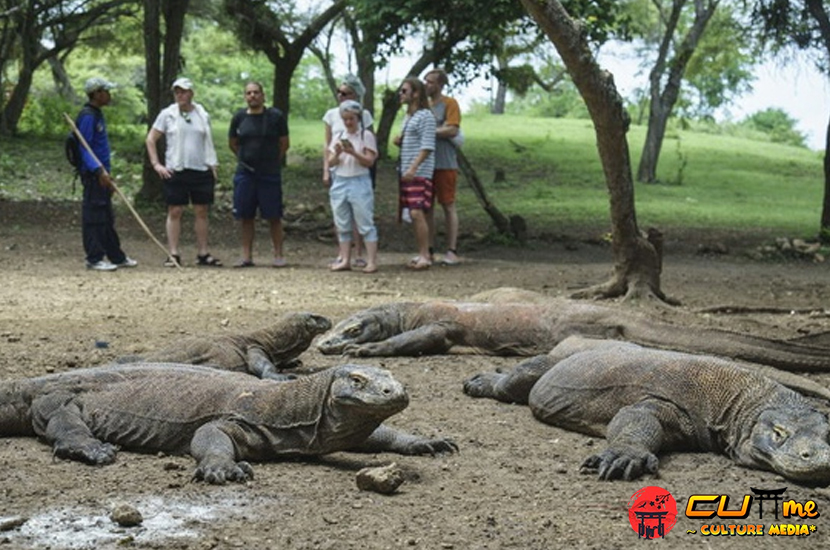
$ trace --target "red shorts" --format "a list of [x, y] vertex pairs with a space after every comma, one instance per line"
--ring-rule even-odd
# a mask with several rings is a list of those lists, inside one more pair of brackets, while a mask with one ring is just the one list
[[435, 197], [439, 204], [445, 205], [454, 203], [456, 198], [457, 178], [458, 174], [457, 170], [451, 169], [435, 169], [433, 178]]
[[405, 208], [412, 210], [430, 211], [433, 203], [433, 183], [430, 179], [419, 177], [415, 177], [410, 182], [399, 181], [399, 220], [400, 218], [400, 212]]

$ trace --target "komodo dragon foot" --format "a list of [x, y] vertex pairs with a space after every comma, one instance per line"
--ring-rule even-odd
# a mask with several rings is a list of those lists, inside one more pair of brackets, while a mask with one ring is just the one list
[[412, 455], [424, 455], [428, 454], [434, 456], [441, 454], [451, 454], [459, 451], [458, 445], [453, 440], [444, 438], [434, 439], [421, 438], [416, 441], [410, 442], [400, 449], [401, 454]]
[[495, 389], [497, 382], [505, 378], [507, 375], [496, 372], [488, 372], [486, 373], [480, 373], [465, 381], [463, 385], [463, 389], [464, 393], [472, 397], [487, 397], [494, 398], [496, 394]]
[[647, 473], [654, 474], [658, 471], [659, 459], [653, 454], [646, 450], [628, 446], [614, 448], [608, 448], [599, 453], [590, 456], [581, 464], [580, 473], [586, 474], [597, 473], [600, 480], [607, 481], [618, 479], [629, 481], [637, 479]]
[[114, 463], [118, 447], [109, 443], [104, 443], [97, 440], [91, 440], [81, 444], [66, 442], [61, 442], [55, 443], [53, 450], [53, 456], [58, 458], [74, 460], [93, 465], [101, 465]]
[[204, 481], [210, 484], [217, 485], [224, 485], [227, 481], [238, 482], [244, 482], [253, 479], [254, 475], [253, 469], [248, 462], [244, 461], [237, 462], [217, 461], [210, 461], [206, 460], [199, 464], [193, 474], [192, 481]]

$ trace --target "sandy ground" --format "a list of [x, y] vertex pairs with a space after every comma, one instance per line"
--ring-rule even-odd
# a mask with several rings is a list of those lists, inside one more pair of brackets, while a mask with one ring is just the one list
[[[662, 543], [681, 548], [736, 547], [824, 548], [830, 539], [830, 494], [826, 489], [805, 487], [767, 472], [747, 470], [713, 454], [678, 453], [661, 457], [660, 475], [631, 482], [602, 482], [578, 472], [582, 459], [604, 442], [537, 423], [525, 407], [467, 398], [461, 390], [463, 380], [478, 372], [514, 366], [520, 359], [474, 356], [368, 359], [361, 362], [388, 368], [409, 388], [411, 406], [388, 424], [426, 436], [452, 437], [461, 449], [455, 456], [421, 457], [340, 453], [314, 460], [255, 464], [255, 479], [245, 484], [210, 486], [190, 481], [194, 463], [190, 457], [121, 452], [115, 464], [99, 468], [53, 459], [49, 447], [34, 439], [0, 438], [0, 548], [107, 548], [466, 549], [629, 548], [639, 542], [628, 521], [628, 500], [638, 489], [655, 484], [671, 492], [681, 508], [677, 524]], [[137, 269], [100, 274], [83, 269], [76, 205], [0, 203], [0, 379], [12, 379], [68, 370], [170, 345], [182, 336], [259, 328], [288, 311], [313, 311], [338, 320], [354, 311], [386, 301], [457, 298], [500, 286], [515, 286], [554, 295], [607, 279], [611, 270], [610, 248], [573, 239], [510, 249], [485, 246], [465, 236], [463, 265], [413, 273], [403, 267], [412, 250], [407, 229], [383, 226], [381, 269], [377, 274], [328, 272], [335, 245], [319, 241], [320, 225], [292, 225], [287, 236], [288, 269], [269, 269], [264, 227], [258, 227], [257, 258], [262, 266], [245, 270], [196, 268], [189, 228], [184, 231], [185, 270], [163, 269], [161, 253], [124, 213], [118, 220], [125, 250], [141, 263]], [[830, 303], [828, 264], [753, 262], [735, 254], [712, 257], [694, 255], [699, 238], [691, 234], [667, 240], [663, 290], [682, 301], [684, 310], [720, 305], [821, 308]], [[683, 515], [690, 494], [725, 494], [734, 507], [751, 488], [786, 488], [787, 499], [816, 502], [821, 518], [779, 520], [818, 527], [807, 537], [702, 536], [702, 522]], [[700, 322], [784, 338], [830, 329], [828, 314], [700, 315]], [[406, 481], [395, 496], [358, 491], [354, 475], [360, 468], [393, 462], [404, 470]], [[236, 228], [220, 213], [212, 224], [213, 253], [229, 264], [237, 257]], [[140, 527], [121, 528], [108, 518], [118, 503], [133, 505], [145, 518]], [[306, 366], [315, 369], [338, 364], [340, 358], [323, 356], [312, 349], [301, 356]], [[775, 524], [769, 507], [761, 520], [755, 503], [748, 519], [734, 523]], [[830, 375], [812, 375], [813, 379], [829, 384]], [[160, 236], [162, 219], [151, 224]]]

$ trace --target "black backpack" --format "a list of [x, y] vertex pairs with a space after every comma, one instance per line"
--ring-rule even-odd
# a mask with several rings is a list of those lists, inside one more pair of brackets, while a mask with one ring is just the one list
[[[68, 162], [73, 168], [73, 195], [75, 191], [75, 185], [80, 175], [82, 163], [81, 145], [74, 131], [70, 131], [65, 139], [64, 143], [65, 155]], [[85, 105], [77, 116], [75, 121], [76, 127], [80, 118], [86, 114], [90, 114], [98, 118], [98, 113], [92, 107]]]

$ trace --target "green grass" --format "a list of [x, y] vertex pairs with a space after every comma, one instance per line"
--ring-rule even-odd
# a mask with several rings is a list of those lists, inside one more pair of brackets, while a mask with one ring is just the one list
[[[730, 229], [807, 237], [817, 234], [823, 194], [822, 154], [804, 149], [731, 137], [671, 129], [664, 142], [658, 171], [659, 184], [635, 184], [638, 223], [642, 227], [655, 226], [665, 229], [684, 227]], [[594, 131], [589, 120], [540, 119], [517, 116], [470, 115], [464, 117], [465, 151], [485, 185], [491, 201], [506, 215], [520, 214], [527, 220], [532, 231], [565, 230], [570, 226], [608, 227], [609, 208], [607, 190], [598, 156]], [[61, 140], [26, 137], [0, 140], [0, 198], [15, 200], [79, 200], [80, 192], [71, 193], [71, 173], [64, 159]], [[319, 176], [322, 127], [320, 120], [291, 120], [291, 159], [285, 179], [292, 195], [308, 194], [307, 201], [325, 200]], [[120, 137], [118, 129], [110, 128], [115, 153], [114, 171], [128, 196], [141, 187], [141, 157], [144, 144], [133, 129]], [[233, 160], [226, 144], [227, 121], [215, 121], [215, 137], [221, 164], [221, 188], [229, 189]], [[487, 218], [469, 187], [460, 182], [459, 209], [463, 218], [487, 223]], [[634, 126], [628, 134], [632, 170], [636, 170], [646, 128]], [[379, 193], [394, 194], [395, 181], [379, 182]], [[496, 171], [505, 173], [504, 181], [494, 182]], [[392, 178], [390, 160], [385, 177]]]

